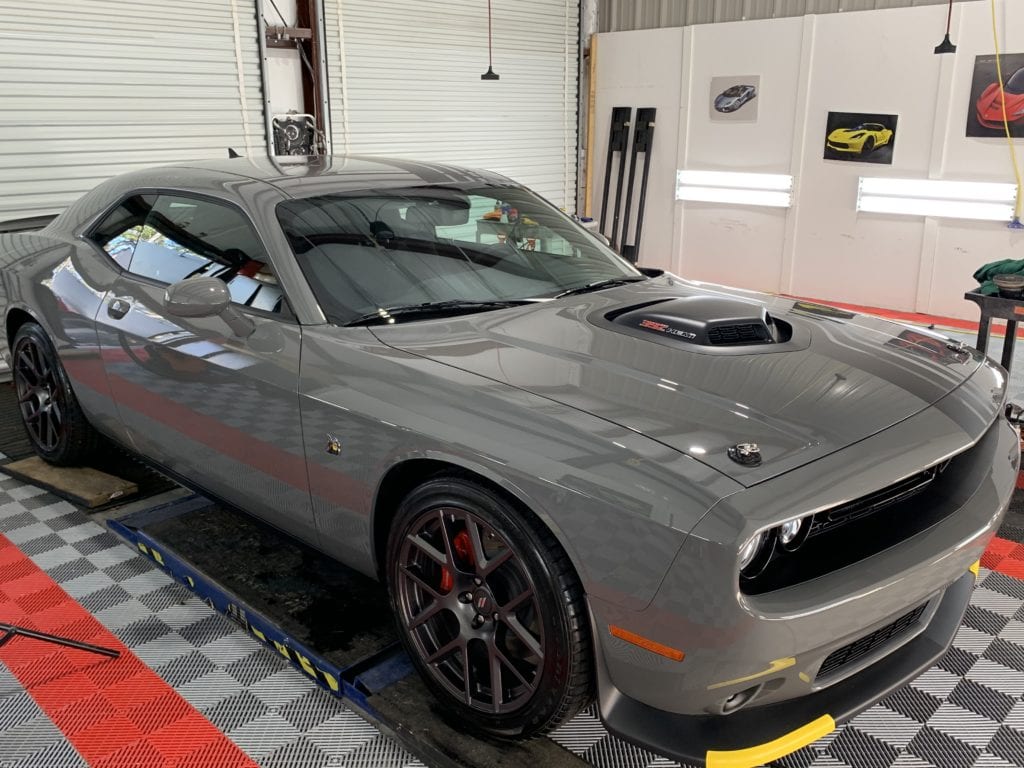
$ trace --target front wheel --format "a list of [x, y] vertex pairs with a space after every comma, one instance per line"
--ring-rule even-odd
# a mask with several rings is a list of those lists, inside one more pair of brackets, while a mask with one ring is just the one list
[[36, 453], [49, 463], [61, 466], [71, 466], [83, 463], [97, 450], [99, 437], [87, 420], [72, 390], [67, 376], [45, 331], [35, 322], [27, 322], [18, 329], [12, 344], [12, 369], [22, 422]]
[[592, 683], [592, 649], [581, 585], [567, 557], [550, 532], [528, 513], [522, 512], [482, 484], [456, 477], [441, 477], [419, 486], [402, 502], [390, 531], [387, 554], [387, 580], [401, 638], [430, 691], [461, 720], [488, 734], [503, 737], [524, 737], [548, 731], [576, 713], [589, 700]]
[[868, 137], [863, 144], [862, 153], [864, 155], [871, 153], [875, 148], [875, 139], [872, 137]]

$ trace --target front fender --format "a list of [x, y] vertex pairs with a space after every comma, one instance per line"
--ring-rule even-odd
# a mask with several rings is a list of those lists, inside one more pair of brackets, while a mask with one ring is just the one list
[[[492, 482], [532, 511], [555, 535], [571, 559], [587, 591], [607, 601], [637, 610], [648, 604], [689, 531], [715, 501], [739, 487], [726, 477], [670, 448], [597, 417], [510, 386], [386, 346], [364, 329], [323, 328], [304, 330], [301, 387], [305, 433], [318, 441], [323, 434], [334, 434], [342, 444], [355, 445], [350, 454], [327, 458], [321, 445], [306, 451], [312, 462], [311, 481], [328, 469], [338, 479], [311, 488], [325, 548], [344, 560], [363, 559], [363, 569], [376, 573], [372, 550], [373, 515], [382, 480], [395, 465], [416, 458], [447, 462]], [[354, 504], [350, 494], [359, 488], [360, 500]], [[356, 540], [366, 548], [353, 552]]]

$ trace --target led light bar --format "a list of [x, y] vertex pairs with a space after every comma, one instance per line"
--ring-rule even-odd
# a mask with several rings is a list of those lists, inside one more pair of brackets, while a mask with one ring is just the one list
[[1013, 216], [1016, 197], [1016, 186], [1008, 183], [974, 182], [937, 180], [860, 177], [857, 206], [857, 211], [1010, 222]]
[[792, 176], [780, 174], [716, 171], [677, 170], [676, 200], [710, 202], [778, 207], [791, 207]]

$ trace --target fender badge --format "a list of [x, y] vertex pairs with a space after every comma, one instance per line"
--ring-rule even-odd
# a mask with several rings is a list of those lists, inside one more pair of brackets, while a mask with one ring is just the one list
[[341, 454], [341, 442], [334, 436], [328, 433], [327, 436], [328, 440], [326, 448], [326, 453], [336, 456]]
[[760, 464], [762, 459], [759, 447], [756, 443], [739, 443], [729, 448], [727, 452], [729, 458], [738, 463], [745, 466], [756, 466]]

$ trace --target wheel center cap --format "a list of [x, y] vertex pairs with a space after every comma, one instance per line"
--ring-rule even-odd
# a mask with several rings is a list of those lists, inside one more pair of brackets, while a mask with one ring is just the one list
[[487, 615], [492, 614], [494, 602], [489, 590], [482, 588], [478, 588], [473, 594], [473, 607], [478, 615]]

